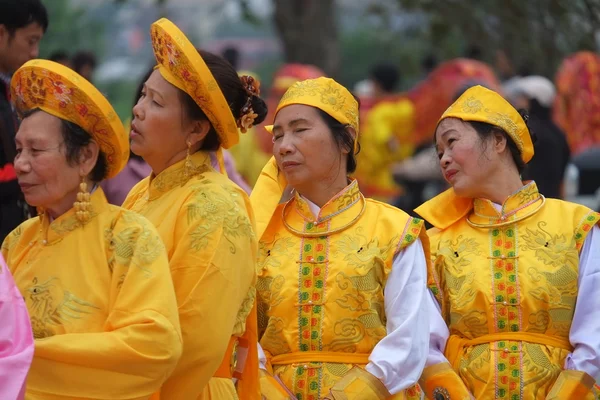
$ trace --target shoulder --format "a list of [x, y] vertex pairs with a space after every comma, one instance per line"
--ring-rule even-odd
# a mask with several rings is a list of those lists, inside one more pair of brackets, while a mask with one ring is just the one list
[[138, 197], [147, 191], [150, 177], [146, 177], [133, 186], [133, 188], [129, 191], [123, 204], [124, 206], [136, 201]]
[[186, 185], [186, 197], [184, 202], [184, 206], [202, 201], [210, 205], [219, 209], [222, 207], [234, 207], [234, 206], [246, 208], [249, 203], [249, 198], [246, 192], [226, 177], [218, 172], [209, 172], [196, 179], [190, 180]]
[[378, 220], [384, 221], [389, 221], [395, 224], [406, 223], [412, 220], [421, 221], [421, 219], [412, 217], [402, 210], [398, 208], [383, 202], [369, 198], [366, 198], [366, 211], [370, 213], [375, 215]]
[[40, 221], [39, 217], [34, 217], [25, 221], [18, 226], [12, 231], [9, 234], [4, 240], [4, 242], [2, 246], [2, 250], [5, 251], [14, 247], [18, 243], [22, 241], [29, 241], [33, 240], [35, 236], [39, 234], [40, 225]]

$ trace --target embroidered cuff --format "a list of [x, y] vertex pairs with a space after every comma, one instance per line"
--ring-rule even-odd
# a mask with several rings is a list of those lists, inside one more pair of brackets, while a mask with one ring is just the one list
[[594, 389], [595, 382], [593, 377], [582, 371], [566, 370], [560, 374], [546, 398], [548, 400], [576, 399], [579, 400], [595, 400]]
[[355, 366], [342, 377], [332, 388], [328, 397], [333, 400], [383, 400], [392, 396], [381, 381], [364, 369]]
[[419, 381], [419, 383], [424, 392], [427, 399], [436, 400], [469, 400], [474, 398], [469, 392], [464, 383], [453, 369], [449, 363], [439, 363], [425, 368]]

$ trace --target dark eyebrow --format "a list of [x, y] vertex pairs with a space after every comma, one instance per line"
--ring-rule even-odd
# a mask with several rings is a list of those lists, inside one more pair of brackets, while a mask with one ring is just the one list
[[[306, 119], [302, 118], [298, 118], [291, 121], [286, 125], [291, 126], [297, 125], [301, 123], [307, 123], [311, 122]], [[280, 125], [274, 125], [272, 130], [273, 132], [277, 130], [279, 130], [278, 131], [282, 129], [282, 126]]]
[[149, 91], [157, 95], [162, 99], [164, 99], [164, 96], [158, 91], [154, 89], [150, 88], [144, 82], [143, 88], [144, 90]]

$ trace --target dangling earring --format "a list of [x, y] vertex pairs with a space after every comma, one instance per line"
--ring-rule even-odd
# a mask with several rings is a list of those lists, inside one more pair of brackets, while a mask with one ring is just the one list
[[87, 190], [87, 184], [85, 181], [85, 177], [82, 176], [82, 180], [79, 186], [79, 191], [77, 194], [77, 200], [74, 204], [74, 208], [76, 217], [82, 226], [89, 220], [90, 212], [89, 214], [90, 206], [90, 194]]
[[192, 175], [194, 168], [193, 161], [192, 163], [191, 156], [191, 143], [187, 141], [187, 152], [184, 164], [184, 174], [186, 178], [188, 178]]

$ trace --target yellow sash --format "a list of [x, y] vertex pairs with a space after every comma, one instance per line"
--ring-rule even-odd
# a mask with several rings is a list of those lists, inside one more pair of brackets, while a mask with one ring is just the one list
[[487, 343], [502, 341], [519, 341], [550, 346], [573, 351], [573, 347], [567, 338], [564, 338], [542, 334], [525, 332], [505, 332], [485, 335], [472, 339], [463, 338], [457, 335], [451, 335], [448, 340], [446, 345], [445, 352], [446, 357], [452, 366], [454, 370], [458, 369], [462, 350], [465, 348]]
[[341, 363], [350, 364], [368, 364], [369, 360], [369, 354], [336, 352], [316, 351], [308, 351], [304, 352], [295, 352], [283, 354], [275, 356], [271, 359], [271, 365], [281, 365], [301, 363], [316, 362]]

